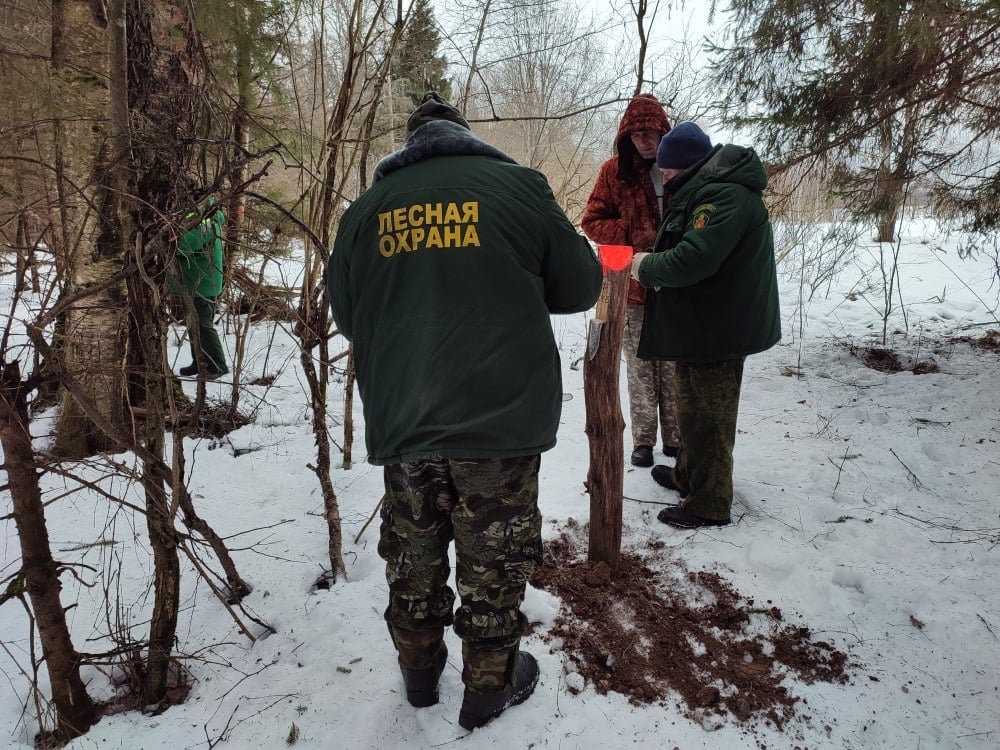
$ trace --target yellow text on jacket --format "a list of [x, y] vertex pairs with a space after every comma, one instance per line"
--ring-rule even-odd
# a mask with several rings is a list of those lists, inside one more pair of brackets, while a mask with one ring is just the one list
[[378, 214], [379, 253], [387, 259], [399, 253], [428, 249], [479, 247], [480, 241], [477, 227], [479, 218], [479, 201], [467, 201], [460, 203], [416, 203]]

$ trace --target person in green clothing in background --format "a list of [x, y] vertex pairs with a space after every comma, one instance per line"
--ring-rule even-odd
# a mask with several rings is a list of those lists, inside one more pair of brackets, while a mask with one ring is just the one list
[[[217, 210], [180, 237], [177, 246], [177, 259], [181, 275], [181, 284], [173, 284], [174, 294], [180, 297], [184, 305], [190, 336], [191, 363], [178, 371], [181, 376], [202, 375], [208, 379], [214, 379], [228, 372], [224, 351], [214, 324], [218, 297], [222, 291], [223, 279], [223, 257], [222, 226], [226, 218], [221, 210]], [[215, 203], [210, 200], [209, 207]]]

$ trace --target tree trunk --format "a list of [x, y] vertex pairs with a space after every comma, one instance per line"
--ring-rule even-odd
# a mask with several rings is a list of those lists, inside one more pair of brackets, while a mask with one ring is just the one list
[[31, 443], [27, 405], [28, 388], [21, 380], [17, 361], [0, 364], [0, 438], [13, 506], [13, 512], [21, 547], [22, 569], [35, 618], [50, 682], [60, 738], [66, 740], [82, 735], [98, 720], [97, 712], [80, 676], [81, 658], [73, 646], [60, 597], [59, 568], [51, 553], [38, 478], [40, 474]]
[[636, 86], [632, 94], [633, 98], [642, 93], [645, 86], [644, 70], [648, 47], [648, 36], [645, 18], [648, 8], [648, 0], [635, 0], [631, 5], [635, 17], [639, 42], [637, 53], [636, 71], [637, 75]]
[[[105, 284], [123, 266], [120, 237], [115, 235], [119, 196], [109, 186], [112, 154], [109, 115], [109, 37], [106, 20], [89, 0], [52, 0], [52, 74], [60, 104], [55, 119], [55, 159], [69, 292], [92, 286], [104, 288], [67, 310], [62, 352], [64, 369], [70, 372], [103, 417], [122, 430], [127, 426], [124, 357], [125, 338], [124, 291], [120, 284]], [[59, 456], [79, 458], [114, 447], [112, 441], [94, 425], [68, 392], [62, 391], [62, 406], [52, 453]]]
[[628, 267], [620, 271], [606, 271], [594, 321], [604, 318], [596, 353], [591, 360], [592, 349], [584, 356], [584, 381], [586, 420], [586, 433], [589, 439], [590, 463], [586, 484], [590, 497], [589, 560], [606, 562], [613, 571], [617, 570], [620, 561], [623, 489], [623, 435], [625, 424], [621, 409], [619, 381], [623, 332], [629, 273]]
[[147, 661], [142, 686], [143, 701], [147, 704], [155, 704], [163, 701], [166, 696], [178, 616], [180, 575], [177, 548], [177, 537], [173, 522], [173, 518], [162, 483], [155, 480], [148, 467], [144, 465], [143, 483], [146, 496], [146, 512], [147, 528], [154, 557], [154, 574], [153, 578], [154, 604], [151, 618]]
[[[235, 7], [235, 25], [237, 102], [233, 113], [232, 134], [233, 147], [228, 155], [229, 163], [228, 183], [231, 194], [227, 208], [227, 218], [224, 228], [223, 279], [223, 294], [232, 299], [231, 283], [244, 232], [246, 200], [244, 184], [247, 172], [246, 163], [250, 140], [250, 117], [252, 77], [252, 38], [245, 7]], [[243, 349], [245, 345], [244, 331], [237, 325], [237, 358], [233, 361], [230, 395], [230, 408], [235, 412], [238, 408], [241, 389], [241, 368]]]
[[[324, 515], [327, 521], [329, 536], [328, 548], [330, 564], [329, 583], [335, 582], [339, 575], [346, 575], [346, 566], [342, 554], [342, 531], [339, 505], [330, 474], [331, 459], [330, 442], [326, 419], [327, 411], [326, 397], [330, 362], [328, 341], [320, 332], [326, 331], [329, 323], [329, 305], [325, 292], [325, 284], [315, 281], [309, 281], [309, 273], [303, 287], [303, 300], [299, 306], [300, 322], [296, 327], [296, 333], [300, 340], [300, 358], [311, 395], [312, 424], [317, 454], [316, 463], [310, 466], [318, 478], [324, 502]], [[311, 286], [313, 290], [311, 305], [305, 292]]]
[[342, 468], [346, 470], [351, 469], [353, 461], [354, 429], [354, 418], [353, 403], [356, 380], [356, 373], [353, 346], [349, 346], [345, 377], [344, 394], [344, 422], [343, 459]]
[[[342, 532], [339, 506], [330, 475], [330, 440], [326, 422], [326, 399], [330, 365], [328, 332], [330, 312], [323, 272], [323, 262], [318, 259], [308, 265], [303, 283], [296, 334], [300, 340], [302, 365], [310, 388], [313, 430], [317, 448], [317, 461], [313, 467], [321, 486], [329, 533], [330, 575], [335, 581], [338, 574], [347, 574], [342, 555]], [[364, 23], [381, 24], [377, 15], [367, 21], [362, 0], [353, 0], [347, 29], [346, 48], [342, 52], [343, 78], [327, 125], [322, 162], [322, 181], [314, 187], [315, 199], [309, 220], [323, 247], [313, 247], [312, 252], [328, 251], [331, 245], [333, 223], [343, 201], [346, 170], [342, 170], [343, 142], [348, 136], [354, 110], [360, 107], [359, 100], [362, 96], [378, 100], [388, 71], [381, 70], [375, 75], [372, 90], [360, 91], [364, 87], [365, 59], [372, 51], [364, 45], [373, 37], [373, 28], [363, 29]], [[401, 34], [402, 22], [397, 5], [397, 17], [392, 36], [386, 45], [383, 65], [387, 65]]]
[[884, 243], [895, 243], [897, 221], [898, 217], [898, 209], [894, 208], [881, 215], [877, 227], [877, 242]]
[[[25, 170], [15, 168], [12, 182], [13, 192], [13, 204], [17, 211], [14, 242], [15, 262], [15, 279], [14, 288], [15, 292], [31, 290], [36, 295], [40, 290], [40, 282], [37, 264], [36, 247], [39, 238], [35, 233], [35, 228], [31, 226], [34, 215], [27, 207], [31, 200], [26, 189]], [[15, 153], [25, 153], [29, 151], [22, 134], [12, 137]]]
[[876, 219], [876, 241], [891, 243], [895, 242], [898, 213], [903, 199], [904, 186], [897, 176], [893, 160], [900, 158], [893, 137], [894, 126], [891, 119], [887, 119], [882, 128], [881, 135], [882, 157], [875, 174], [874, 185], [875, 204], [877, 208]]
[[237, 102], [233, 117], [232, 133], [235, 146], [229, 156], [232, 164], [228, 178], [232, 196], [229, 202], [225, 233], [227, 252], [223, 254], [225, 287], [229, 286], [232, 276], [232, 269], [243, 231], [245, 213], [246, 197], [241, 187], [245, 179], [246, 169], [246, 155], [249, 149], [250, 119], [252, 76], [252, 36], [244, 8], [237, 6], [235, 20], [237, 55], [236, 68]]
[[148, 705], [163, 701], [167, 694], [180, 602], [180, 576], [177, 534], [174, 523], [176, 511], [168, 497], [162, 471], [165, 439], [163, 411], [166, 364], [163, 357], [163, 320], [155, 307], [142, 304], [150, 302], [150, 295], [139, 294], [143, 282], [135, 274], [130, 280], [130, 294], [135, 303], [136, 330], [144, 342], [142, 354], [145, 378], [146, 411], [143, 421], [143, 443], [150, 456], [143, 460], [142, 484], [145, 492], [147, 528], [154, 559], [153, 591], [154, 603], [151, 617], [147, 663], [142, 688], [144, 702]]

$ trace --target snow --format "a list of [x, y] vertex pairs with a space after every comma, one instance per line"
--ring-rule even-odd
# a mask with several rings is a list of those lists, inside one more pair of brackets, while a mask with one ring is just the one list
[[[851, 351], [878, 344], [882, 326], [877, 246], [865, 246], [810, 299], [801, 293], [797, 269], [782, 280], [783, 342], [746, 362], [735, 459], [735, 524], [714, 530], [680, 531], [656, 521], [657, 503], [675, 499], [652, 482], [647, 470], [626, 469], [623, 549], [637, 550], [659, 538], [691, 568], [717, 571], [745, 596], [782, 609], [785, 621], [800, 624], [849, 654], [850, 683], [790, 686], [807, 701], [809, 720], [787, 726], [784, 733], [762, 726], [751, 732], [731, 721], [697, 722], [683, 716], [671, 695], [660, 705], [636, 707], [619, 694], [598, 695], [577, 672], [566, 673], [560, 649], [532, 634], [521, 645], [539, 658], [542, 680], [530, 700], [470, 735], [456, 724], [462, 694], [460, 642], [448, 632], [449, 657], [438, 706], [417, 710], [407, 704], [382, 616], [388, 594], [377, 549], [377, 520], [354, 542], [382, 493], [381, 470], [364, 462], [360, 401], [354, 468], [332, 472], [342, 514], [348, 579], [325, 591], [312, 586], [329, 561], [321, 495], [309, 464], [315, 459], [304, 380], [287, 326], [264, 321], [251, 329], [244, 379], [276, 373], [273, 386], [243, 386], [240, 406], [256, 412], [256, 421], [220, 440], [187, 439], [189, 485], [199, 512], [227, 540], [241, 575], [255, 587], [244, 606], [274, 634], [240, 614], [257, 639], [251, 643], [185, 559], [178, 650], [195, 679], [189, 700], [156, 716], [133, 712], [106, 717], [69, 748], [267, 748], [284, 746], [294, 722], [298, 748], [654, 748], [994, 748], [1000, 746], [1000, 617], [996, 581], [1000, 557], [1000, 354], [952, 340], [999, 328], [996, 259], [984, 251], [962, 260], [956, 252], [960, 237], [944, 235], [934, 224], [910, 221], [900, 251], [901, 288], [889, 318], [890, 345], [906, 363], [934, 360], [940, 372], [887, 374], [866, 368]], [[133, 463], [127, 454], [73, 464], [69, 476], [42, 475], [51, 540], [57, 558], [115, 574], [120, 601], [115, 617], [130, 624], [133, 639], [145, 638], [150, 604], [150, 557], [142, 519], [79, 485], [87, 479], [141, 505], [141, 489], [133, 478], [108, 472], [110, 462]], [[581, 368], [587, 315], [552, 318], [564, 368], [565, 400], [558, 445], [541, 459], [540, 498], [548, 538], [569, 518], [587, 522], [590, 502], [583, 485], [588, 461]], [[25, 677], [30, 670], [27, 614], [14, 600], [0, 608], [0, 746], [28, 748], [38, 728]], [[62, 595], [77, 648], [94, 653], [108, 648], [104, 592], [64, 574]], [[545, 630], [560, 613], [558, 598], [530, 587], [523, 610]], [[3, 528], [3, 579], [17, 571], [21, 558], [14, 524], [8, 517]], [[113, 676], [88, 667], [84, 675], [95, 698], [110, 697]], [[332, 436], [341, 445], [342, 387], [333, 386], [329, 395]], [[175, 368], [187, 362], [179, 329], [169, 345]], [[33, 425], [41, 446], [53, 421], [48, 414]], [[209, 383], [209, 396], [229, 400], [227, 382]], [[9, 310], [9, 282], [0, 291]], [[233, 352], [233, 330], [224, 339]], [[88, 584], [95, 574], [79, 569]]]

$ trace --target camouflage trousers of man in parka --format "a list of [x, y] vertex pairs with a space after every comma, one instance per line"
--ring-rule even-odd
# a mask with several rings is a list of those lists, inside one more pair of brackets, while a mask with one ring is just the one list
[[677, 406], [681, 432], [681, 448], [670, 478], [680, 489], [686, 510], [700, 517], [722, 521], [730, 521], [733, 498], [733, 454], [736, 436], [744, 357], [712, 363], [676, 363]]
[[657, 439], [657, 428], [659, 420], [663, 447], [676, 449], [680, 444], [680, 435], [676, 414], [674, 376], [674, 363], [665, 361], [651, 361], [640, 359], [636, 354], [643, 323], [644, 311], [642, 307], [628, 306], [626, 310], [623, 338], [623, 352], [625, 356], [629, 399], [630, 421], [633, 446], [646, 445], [655, 447]]
[[[463, 643], [463, 681], [469, 690], [488, 691], [504, 687], [508, 669], [515, 659], [526, 620], [520, 610], [527, 583], [542, 562], [541, 515], [537, 506], [539, 455], [498, 459], [443, 459], [386, 466], [379, 555], [386, 561], [386, 576], [389, 587], [389, 605], [385, 614], [402, 666], [419, 669], [428, 666], [446, 627], [452, 624]], [[454, 540], [456, 553], [456, 582], [461, 606], [453, 613], [455, 593], [448, 585], [450, 571], [448, 548]]]

